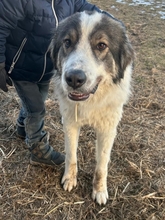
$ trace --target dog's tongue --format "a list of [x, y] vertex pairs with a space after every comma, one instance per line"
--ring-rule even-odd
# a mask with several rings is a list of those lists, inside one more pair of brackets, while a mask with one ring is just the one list
[[85, 94], [73, 92], [74, 93], [69, 93], [68, 97], [72, 100], [75, 101], [83, 101], [87, 99], [88, 97], [89, 99], [89, 94]]

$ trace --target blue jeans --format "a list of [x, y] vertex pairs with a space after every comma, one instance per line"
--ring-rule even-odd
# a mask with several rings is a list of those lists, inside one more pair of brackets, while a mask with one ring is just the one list
[[21, 100], [21, 104], [22, 104], [19, 115], [17, 120], [17, 124], [25, 127], [26, 137], [26, 143], [29, 147], [33, 144], [39, 142], [46, 133], [43, 129], [44, 125], [44, 119], [46, 110], [45, 109], [45, 101], [47, 97], [49, 86], [50, 81], [46, 82], [35, 83], [24, 81], [16, 81], [14, 80], [13, 82], [17, 92]]

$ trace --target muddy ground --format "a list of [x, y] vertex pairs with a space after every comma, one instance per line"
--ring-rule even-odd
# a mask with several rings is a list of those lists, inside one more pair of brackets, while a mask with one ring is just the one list
[[[109, 200], [105, 206], [100, 206], [93, 202], [91, 198], [93, 172], [95, 165], [95, 159], [94, 155], [95, 149], [95, 134], [92, 128], [86, 126], [81, 130], [78, 153], [79, 161], [78, 186], [71, 192], [64, 192], [61, 186], [60, 181], [64, 168], [63, 166], [58, 168], [48, 168], [34, 167], [29, 164], [29, 152], [24, 148], [25, 144], [22, 140], [18, 139], [15, 134], [15, 124], [19, 108], [19, 100], [13, 87], [8, 93], [0, 92], [0, 154], [1, 158], [0, 169], [0, 219], [5, 220], [60, 220], [64, 219], [69, 220], [93, 220], [97, 219], [102, 220], [161, 220], [165, 219], [165, 104], [165, 84], [164, 80], [165, 68], [165, 20], [160, 19], [158, 15], [153, 15], [153, 11], [150, 7], [140, 6], [131, 6], [117, 3], [113, 0], [109, 1], [105, 0], [92, 1], [104, 10], [108, 11], [125, 23], [131, 41], [136, 53], [135, 69], [133, 75], [133, 92], [130, 100], [124, 109], [124, 114], [121, 122], [118, 128], [118, 133], [114, 145], [109, 166], [108, 183]], [[51, 87], [47, 104], [46, 129], [50, 132], [51, 136], [50, 143], [57, 149], [64, 153], [64, 138], [57, 101], [52, 97], [53, 91]]]

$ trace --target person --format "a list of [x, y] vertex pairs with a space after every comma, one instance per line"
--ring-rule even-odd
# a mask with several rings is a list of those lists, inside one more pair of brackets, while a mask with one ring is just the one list
[[45, 106], [45, 102], [48, 93], [50, 81], [53, 75], [53, 66], [48, 49], [54, 29], [61, 20], [77, 12], [80, 12], [85, 10], [103, 12], [95, 5], [91, 4], [85, 0], [15, 0], [0, 0], [0, 88], [5, 92], [9, 91], [7, 85], [12, 86], [13, 83], [21, 101], [21, 107], [16, 124], [17, 134], [20, 137], [25, 139], [27, 147], [31, 153], [30, 159], [30, 163], [34, 165], [41, 164], [45, 164], [53, 166], [62, 164], [66, 157], [61, 153], [53, 149], [49, 144], [49, 134], [44, 129]]

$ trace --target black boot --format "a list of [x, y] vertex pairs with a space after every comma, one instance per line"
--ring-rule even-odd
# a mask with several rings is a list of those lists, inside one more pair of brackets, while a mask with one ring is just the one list
[[30, 162], [30, 164], [35, 165], [48, 165], [53, 166], [63, 164], [65, 160], [65, 156], [64, 155], [60, 153], [55, 151], [49, 144], [49, 135], [47, 134], [40, 140], [42, 141], [32, 144], [29, 149], [31, 153]]
[[16, 127], [16, 136], [22, 139], [25, 139], [26, 137], [25, 126], [17, 122]]

